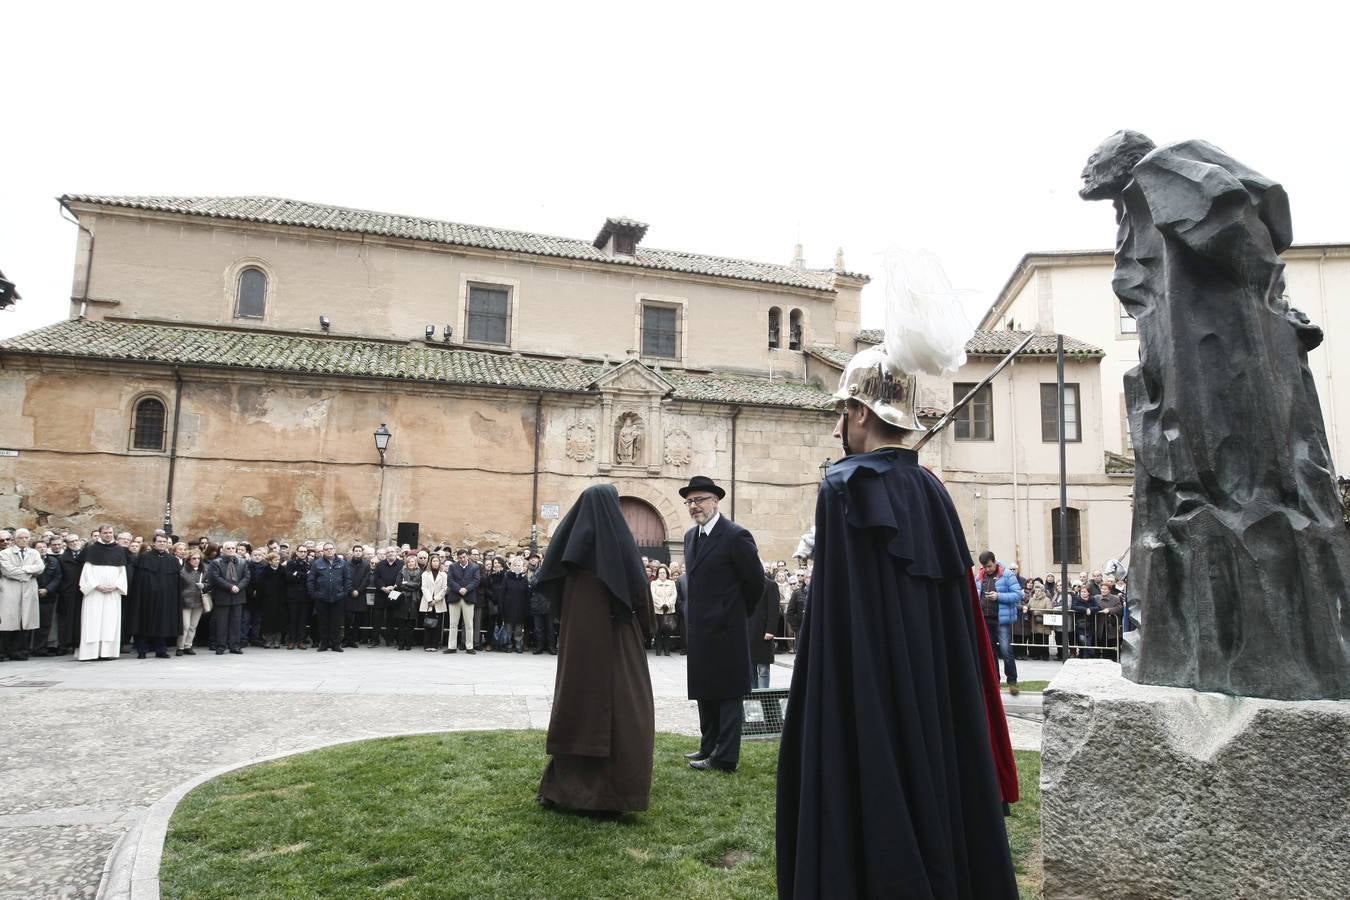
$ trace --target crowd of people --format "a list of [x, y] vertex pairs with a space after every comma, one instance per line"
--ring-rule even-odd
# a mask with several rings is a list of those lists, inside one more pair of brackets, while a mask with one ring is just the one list
[[[1056, 656], [1061, 661], [1068, 657], [1118, 659], [1119, 645], [1123, 633], [1132, 629], [1125, 566], [1112, 559], [1101, 570], [1081, 571], [1065, 590], [1061, 590], [1054, 572], [1028, 579], [1019, 574], [1018, 565], [1000, 563], [992, 551], [985, 550], [980, 556], [976, 574], [976, 585], [986, 626], [997, 658], [1002, 660], [1010, 693], [1018, 694], [1016, 659], [1050, 659], [1050, 635], [1056, 635]], [[1060, 642], [1061, 622], [1065, 639]], [[1068, 621], [1063, 621], [1067, 604]]]
[[[443, 545], [376, 548], [358, 543], [339, 551], [334, 542], [270, 540], [264, 544], [201, 537], [190, 543], [158, 531], [149, 539], [103, 525], [86, 539], [76, 532], [46, 531], [36, 536], [24, 528], [0, 531], [0, 657], [9, 660], [76, 654], [81, 659], [109, 659], [130, 651], [140, 658], [196, 655], [199, 648], [219, 655], [243, 653], [246, 648], [332, 651], [381, 646], [447, 653], [503, 652], [557, 654], [558, 614], [535, 589], [541, 556], [536, 552], [502, 553]], [[805, 606], [810, 564], [765, 564], [765, 596], [755, 634], [756, 685], [766, 687], [773, 654], [790, 649]], [[648, 644], [657, 655], [686, 654], [684, 609], [687, 580], [680, 564], [642, 558], [653, 606]]]

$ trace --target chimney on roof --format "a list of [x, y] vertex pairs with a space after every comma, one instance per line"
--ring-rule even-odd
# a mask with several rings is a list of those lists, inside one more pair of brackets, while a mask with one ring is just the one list
[[840, 272], [846, 271], [843, 247], [837, 248], [834, 264], [835, 271]]
[[805, 262], [802, 242], [799, 242], [794, 245], [794, 255], [791, 264], [792, 267], [800, 270], [805, 268]]
[[624, 217], [608, 217], [592, 244], [607, 256], [631, 258], [635, 256], [637, 246], [643, 238], [649, 226], [644, 223]]

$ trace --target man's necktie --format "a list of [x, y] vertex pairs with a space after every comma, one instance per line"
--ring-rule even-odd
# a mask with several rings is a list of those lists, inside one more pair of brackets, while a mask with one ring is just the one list
[[705, 535], [701, 526], [696, 532], [693, 550], [693, 559], [698, 559], [701, 549], [701, 545], [705, 538]]

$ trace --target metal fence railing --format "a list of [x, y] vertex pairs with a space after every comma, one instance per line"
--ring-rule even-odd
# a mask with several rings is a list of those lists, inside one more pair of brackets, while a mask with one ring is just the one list
[[[1029, 609], [1024, 605], [1012, 627], [1012, 645], [1017, 655], [1032, 659], [1103, 658], [1118, 660], [1124, 620], [1120, 614], [1102, 611], [1085, 612], [1071, 609], [1066, 613], [1060, 609], [1038, 610]], [[1066, 646], [1060, 646], [1061, 634], [1065, 639]]]

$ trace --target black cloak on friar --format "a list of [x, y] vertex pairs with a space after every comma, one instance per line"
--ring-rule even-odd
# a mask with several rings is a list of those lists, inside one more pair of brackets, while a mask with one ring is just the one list
[[1017, 897], [1017, 889], [1004, 825], [1002, 804], [1017, 799], [1016, 775], [987, 637], [977, 612], [969, 552], [951, 499], [937, 478], [920, 466], [913, 450], [890, 448], [851, 456], [831, 467], [820, 491], [816, 509], [814, 574], [801, 628], [780, 750], [777, 804], [777, 862], [779, 898]]
[[153, 550], [140, 556], [128, 595], [131, 617], [127, 631], [139, 638], [176, 638], [182, 631], [179, 577], [182, 563], [172, 553]]

